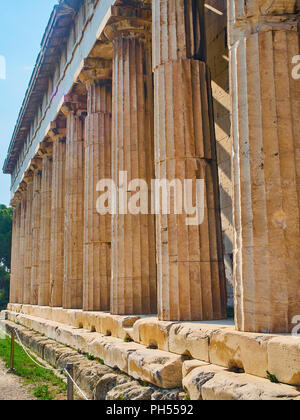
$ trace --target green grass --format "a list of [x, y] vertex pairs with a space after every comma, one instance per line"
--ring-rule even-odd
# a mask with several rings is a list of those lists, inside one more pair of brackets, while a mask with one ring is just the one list
[[[16, 375], [23, 379], [25, 385], [33, 385], [33, 393], [36, 398], [40, 400], [46, 400], [65, 399], [66, 391], [66, 384], [51, 371], [39, 367], [32, 362], [17, 343], [15, 343], [15, 351], [14, 366], [16, 373]], [[7, 368], [9, 367], [10, 355], [10, 340], [8, 337], [0, 341], [0, 356], [4, 361]], [[34, 360], [36, 359], [31, 354]]]
[[36, 387], [34, 390], [34, 395], [37, 399], [42, 400], [53, 400], [53, 398], [50, 392], [49, 393], [49, 389], [48, 385], [43, 385]]
[[267, 372], [267, 379], [271, 381], [270, 382], [277, 384], [279, 384], [280, 383], [276, 376], [272, 374], [268, 371]]

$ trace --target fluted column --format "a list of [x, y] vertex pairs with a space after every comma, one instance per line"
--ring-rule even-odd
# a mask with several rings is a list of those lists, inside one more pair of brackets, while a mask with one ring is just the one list
[[16, 270], [16, 266], [17, 244], [17, 213], [16, 208], [15, 206], [13, 211], [12, 228], [12, 244], [11, 259], [11, 263], [10, 284], [10, 295], [9, 299], [10, 303], [15, 303], [16, 297], [15, 298], [16, 284], [17, 279]]
[[204, 180], [204, 220], [200, 225], [187, 226], [186, 214], [176, 214], [172, 207], [169, 215], [160, 214], [157, 218], [157, 242], [159, 318], [163, 320], [204, 320], [219, 319], [226, 316], [226, 294], [221, 229], [217, 165], [210, 74], [206, 61], [206, 46], [204, 24], [204, 3], [197, 0], [185, 1], [153, 0], [153, 59], [155, 98], [155, 154], [156, 178], [172, 180], [179, 179], [183, 185], [185, 179], [193, 179], [193, 201], [196, 196], [196, 179]]
[[38, 272], [39, 280], [39, 293], [38, 302], [39, 306], [49, 306], [50, 302], [50, 255], [51, 233], [51, 209], [52, 187], [52, 151], [49, 145], [42, 159], [42, 170], [41, 193], [41, 215], [39, 251], [39, 268]]
[[66, 148], [66, 132], [65, 128], [60, 129], [58, 123], [53, 122], [49, 133], [53, 146], [53, 164], [52, 187], [52, 211], [51, 234], [50, 268], [50, 307], [62, 307], [63, 303], [64, 262], [64, 239], [65, 217], [65, 192]]
[[287, 2], [274, 1], [266, 7], [255, 1], [234, 1], [229, 4], [230, 20], [230, 45], [232, 104], [232, 128], [234, 147], [234, 204], [235, 250], [234, 272], [235, 276], [235, 302], [236, 324], [238, 330], [260, 332], [289, 332], [293, 326], [293, 317], [300, 314], [300, 235], [299, 231], [300, 183], [300, 127], [299, 123], [300, 103], [300, 81], [293, 78], [293, 57], [300, 54], [295, 0]]
[[11, 263], [10, 286], [10, 303], [17, 303], [18, 297], [17, 297], [19, 274], [19, 255], [20, 249], [19, 245], [20, 233], [20, 204], [19, 197], [16, 196], [13, 201], [14, 212], [13, 212], [12, 235], [12, 246]]
[[25, 252], [25, 241], [26, 219], [26, 209], [27, 199], [26, 195], [27, 193], [26, 188], [26, 184], [23, 182], [20, 190], [21, 192], [20, 215], [19, 238], [19, 258], [18, 262], [19, 266], [18, 273], [18, 284], [16, 296], [17, 296], [17, 303], [24, 304], [24, 283], [25, 273], [24, 264], [25, 258], [24, 260]]
[[83, 301], [83, 225], [84, 203], [84, 118], [81, 111], [74, 105], [65, 105], [65, 113], [67, 117], [66, 156], [65, 191], [65, 230], [64, 245], [65, 249], [64, 272], [63, 297], [63, 307], [66, 309], [82, 309]]
[[85, 122], [85, 185], [84, 208], [84, 256], [83, 279], [83, 309], [89, 311], [110, 311], [111, 260], [111, 214], [103, 215], [98, 214], [96, 205], [98, 196], [97, 183], [103, 179], [111, 179], [111, 123], [112, 93], [111, 80], [112, 66], [110, 61], [95, 59], [86, 61], [83, 75], [87, 90], [87, 116]]
[[33, 190], [33, 179], [32, 172], [26, 176], [27, 189], [26, 200], [26, 212], [25, 229], [24, 252], [24, 304], [31, 304], [31, 280], [32, 258], [32, 212]]
[[[112, 172], [113, 179], [120, 189], [125, 187], [120, 184], [119, 177], [120, 171], [127, 172], [128, 182], [134, 179], [143, 179], [151, 188], [151, 180], [154, 176], [153, 151], [153, 102], [151, 68], [150, 37], [151, 18], [147, 14], [148, 10], [137, 10], [133, 9], [137, 17], [141, 13], [145, 13], [143, 23], [137, 18], [131, 28], [129, 19], [112, 27], [109, 34], [113, 39], [114, 56], [113, 61], [113, 97]], [[117, 210], [118, 214], [113, 216], [112, 249], [112, 270], [111, 313], [116, 314], [155, 314], [157, 309], [156, 284], [155, 231], [155, 220], [150, 208], [149, 214], [121, 214], [119, 206], [125, 204], [117, 201]], [[133, 195], [129, 191], [128, 198]]]
[[39, 261], [40, 251], [40, 236], [41, 214], [41, 196], [42, 168], [42, 163], [40, 159], [39, 160], [36, 167], [33, 172], [33, 191], [32, 214], [32, 252], [31, 285], [31, 305], [38, 305], [39, 295], [39, 267], [40, 259]]

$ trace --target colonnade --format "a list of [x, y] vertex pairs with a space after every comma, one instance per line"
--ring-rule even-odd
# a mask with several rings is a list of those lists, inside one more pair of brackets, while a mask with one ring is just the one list
[[[86, 96], [72, 94], [66, 97], [59, 118], [53, 122], [14, 199], [13, 248], [12, 259], [11, 302], [89, 311], [107, 311], [120, 315], [158, 314], [160, 320], [171, 321], [218, 320], [226, 317], [226, 294], [220, 213], [219, 190], [210, 72], [206, 62], [204, 4], [196, 0], [184, 1], [153, 0], [136, 2], [136, 6], [122, 8], [104, 31], [106, 42], [112, 44], [113, 58], [109, 60], [105, 55], [86, 59], [78, 81], [85, 88]], [[299, 224], [300, 182], [300, 166], [297, 160], [300, 145], [298, 123], [300, 96], [299, 85], [291, 77], [291, 58], [299, 53], [299, 33], [287, 25], [253, 33], [247, 32], [231, 39], [231, 70], [234, 173], [235, 275], [236, 326], [239, 330], [285, 332], [290, 330], [292, 316], [300, 312]], [[144, 179], [150, 187], [152, 179], [204, 179], [204, 220], [200, 226], [187, 226], [185, 214], [117, 214], [103, 216], [97, 213], [97, 182], [108, 177], [118, 184], [120, 171], [127, 171], [129, 179]], [[240, 8], [230, 10], [234, 20]]]

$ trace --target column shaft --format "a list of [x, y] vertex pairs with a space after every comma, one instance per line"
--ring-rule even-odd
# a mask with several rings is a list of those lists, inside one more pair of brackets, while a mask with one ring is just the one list
[[21, 280], [21, 272], [22, 268], [20, 264], [20, 256], [21, 252], [20, 248], [21, 240], [21, 209], [22, 205], [21, 203], [21, 199], [20, 199], [17, 204], [16, 211], [17, 215], [16, 216], [16, 240], [17, 244], [16, 255], [16, 271], [15, 269], [16, 277], [16, 286], [14, 296], [15, 294], [15, 303], [19, 303], [20, 300], [19, 297], [20, 288], [19, 287]]
[[65, 253], [63, 299], [63, 307], [67, 309], [82, 309], [83, 299], [83, 218], [84, 186], [84, 122], [82, 118], [70, 112], [67, 117], [66, 161], [65, 196]]
[[39, 291], [39, 266], [40, 244], [40, 235], [41, 213], [41, 190], [42, 172], [39, 170], [35, 170], [33, 177], [33, 191], [32, 214], [32, 252], [31, 285], [31, 305], [38, 305]]
[[56, 138], [53, 142], [53, 165], [52, 188], [52, 213], [51, 236], [50, 272], [50, 306], [55, 307], [62, 307], [63, 303], [64, 262], [64, 239], [65, 217], [65, 181], [66, 147], [65, 139]]
[[26, 191], [23, 191], [21, 200], [20, 219], [20, 237], [19, 242], [20, 246], [19, 259], [18, 263], [19, 265], [19, 274], [17, 296], [17, 303], [24, 304], [24, 279], [25, 273], [24, 264], [25, 258], [24, 260], [25, 250], [25, 238], [26, 216], [26, 203], [27, 205]]
[[31, 280], [32, 258], [32, 212], [33, 190], [33, 180], [31, 179], [27, 184], [26, 218], [25, 223], [25, 237], [24, 248], [25, 246], [24, 253], [24, 304], [31, 304]]
[[[177, 214], [172, 206], [168, 215], [163, 215], [161, 211], [156, 224], [157, 229], [158, 293], [159, 318], [163, 320], [177, 320], [188, 321], [218, 319], [226, 317], [226, 292], [221, 227], [218, 178], [210, 73], [206, 61], [206, 48], [203, 3], [195, 0], [188, 1], [182, 0], [172, 2], [165, 0], [153, 0], [153, 43], [155, 103], [155, 154], [156, 178], [171, 180], [179, 179], [184, 186], [184, 180], [193, 180], [193, 193], [188, 196], [184, 190], [185, 198], [196, 200], [196, 180], [204, 180], [204, 218], [202, 223], [188, 227], [186, 214]], [[173, 193], [171, 202], [176, 201]]]
[[15, 206], [13, 214], [12, 233], [12, 245], [11, 264], [10, 287], [10, 303], [17, 303], [17, 296], [16, 296], [18, 284], [18, 263], [19, 241], [18, 221], [19, 213], [19, 209], [18, 201]]
[[[113, 155], [113, 179], [120, 188], [125, 187], [119, 184], [119, 171], [127, 171], [128, 182], [137, 178], [146, 181], [150, 189], [151, 181], [154, 177], [153, 152], [153, 103], [150, 48], [147, 40], [140, 38], [122, 38], [114, 40], [113, 80], [113, 141], [112, 145]], [[150, 214], [119, 214], [113, 217], [112, 250], [112, 278], [111, 311], [115, 314], [149, 314], [156, 313], [157, 308], [156, 281], [155, 234], [155, 217]], [[134, 195], [129, 193], [128, 198]]]
[[41, 194], [41, 217], [39, 251], [39, 293], [38, 302], [39, 306], [49, 306], [50, 300], [50, 255], [51, 233], [51, 220], [52, 176], [52, 157], [48, 156], [44, 156], [42, 160], [42, 171]]
[[111, 113], [112, 101], [111, 84], [101, 85], [96, 82], [88, 83], [88, 113], [85, 123], [85, 197], [84, 202], [85, 206], [84, 217], [84, 273], [83, 277], [84, 281], [83, 294], [83, 309], [90, 311], [95, 310], [109, 311], [110, 307], [111, 249], [111, 215], [100, 216], [97, 212], [96, 204], [98, 195], [97, 190], [97, 183], [102, 179], [111, 179]]
[[233, 137], [234, 145], [234, 177], [235, 183], [234, 198], [235, 252], [234, 272], [236, 285], [235, 292], [236, 327], [243, 331], [266, 332], [289, 332], [293, 326], [293, 317], [300, 314], [300, 233], [299, 229], [300, 205], [300, 126], [299, 122], [300, 104], [300, 81], [292, 79], [293, 57], [299, 55], [299, 33], [287, 23], [286, 29], [282, 23], [280, 28], [258, 33], [239, 35], [238, 42], [234, 42], [231, 48]]

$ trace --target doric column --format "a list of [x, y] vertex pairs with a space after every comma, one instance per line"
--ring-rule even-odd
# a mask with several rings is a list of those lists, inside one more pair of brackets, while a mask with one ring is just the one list
[[111, 82], [112, 66], [111, 61], [99, 59], [86, 59], [84, 65], [84, 70], [80, 77], [87, 87], [87, 116], [85, 122], [85, 185], [84, 208], [84, 253], [83, 276], [83, 309], [89, 311], [110, 311], [111, 253], [111, 215], [98, 215], [96, 204], [98, 198], [97, 183], [102, 179], [111, 179], [111, 123], [112, 91]]
[[64, 245], [65, 249], [64, 272], [63, 299], [63, 307], [66, 309], [82, 309], [83, 301], [83, 225], [84, 203], [84, 122], [83, 111], [86, 105], [73, 102], [69, 102], [64, 105], [63, 113], [65, 113], [67, 120], [66, 155], [65, 194], [65, 230]]
[[[154, 174], [153, 145], [153, 104], [151, 58], [151, 10], [146, 4], [144, 9], [141, 2], [140, 9], [118, 7], [118, 16], [124, 17], [106, 29], [107, 36], [113, 40], [114, 55], [113, 60], [113, 97], [112, 172], [113, 179], [120, 190], [127, 194], [129, 199], [133, 194], [124, 189], [125, 185], [118, 179], [121, 171], [127, 172], [128, 182], [135, 179], [145, 180], [150, 188]], [[116, 314], [152, 314], [157, 312], [156, 279], [155, 236], [155, 220], [152, 214], [121, 214], [127, 211], [119, 211], [127, 202], [121, 203], [117, 198], [117, 215], [113, 215], [112, 250], [112, 272], [111, 313]]]
[[16, 295], [15, 297], [16, 289], [17, 275], [16, 268], [17, 270], [16, 257], [18, 251], [17, 236], [17, 215], [16, 204], [14, 204], [13, 216], [12, 225], [12, 241], [11, 262], [10, 284], [10, 297], [9, 299], [10, 303], [16, 303]]
[[25, 180], [27, 184], [26, 205], [25, 233], [24, 248], [24, 304], [31, 304], [31, 280], [32, 258], [32, 213], [33, 191], [33, 174], [30, 170], [26, 175]]
[[12, 205], [14, 209], [13, 215], [12, 232], [12, 246], [11, 263], [10, 286], [10, 303], [17, 303], [18, 298], [17, 294], [18, 290], [19, 270], [19, 255], [20, 249], [19, 245], [20, 235], [20, 198], [18, 193], [17, 193], [12, 201]]
[[20, 213], [19, 242], [19, 258], [18, 265], [19, 263], [18, 276], [17, 299], [17, 303], [24, 304], [24, 284], [25, 272], [24, 265], [25, 257], [25, 241], [26, 219], [26, 210], [27, 198], [26, 183], [22, 182], [20, 187], [21, 197]]
[[172, 180], [177, 179], [184, 185], [184, 179], [193, 179], [193, 202], [196, 196], [196, 179], [204, 179], [204, 219], [200, 225], [187, 226], [186, 214], [177, 214], [172, 207], [169, 215], [160, 214], [157, 218], [158, 293], [159, 318], [163, 320], [204, 320], [219, 319], [226, 316], [226, 294], [222, 242], [215, 139], [210, 74], [206, 61], [206, 46], [204, 22], [204, 2], [196, 0], [184, 1], [153, 0], [153, 58], [155, 97], [155, 154], [156, 178]]
[[64, 246], [65, 212], [65, 187], [66, 143], [66, 136], [65, 121], [58, 121], [51, 124], [51, 128], [48, 134], [52, 142], [53, 148], [53, 162], [52, 185], [52, 206], [51, 239], [50, 262], [50, 307], [62, 307], [63, 303], [64, 262]]
[[234, 184], [235, 260], [234, 264], [236, 325], [239, 330], [259, 332], [289, 332], [293, 326], [293, 317], [300, 314], [300, 236], [299, 232], [300, 170], [299, 160], [300, 152], [300, 82], [293, 77], [293, 58], [300, 55], [298, 25], [296, 13], [296, 0], [265, 2], [254, 0], [242, 2], [236, 0], [228, 2], [229, 12], [232, 110], [232, 130], [234, 146]]
[[39, 157], [39, 159], [35, 159], [35, 164], [32, 168], [33, 172], [33, 191], [32, 214], [32, 253], [31, 286], [31, 305], [38, 305], [39, 293], [39, 270], [40, 242], [40, 236], [41, 214], [41, 193], [42, 171], [42, 161]]
[[42, 170], [41, 193], [41, 214], [39, 252], [39, 293], [38, 302], [39, 306], [49, 306], [50, 300], [50, 255], [51, 233], [51, 209], [52, 187], [52, 149], [50, 143], [46, 146], [42, 146]]

